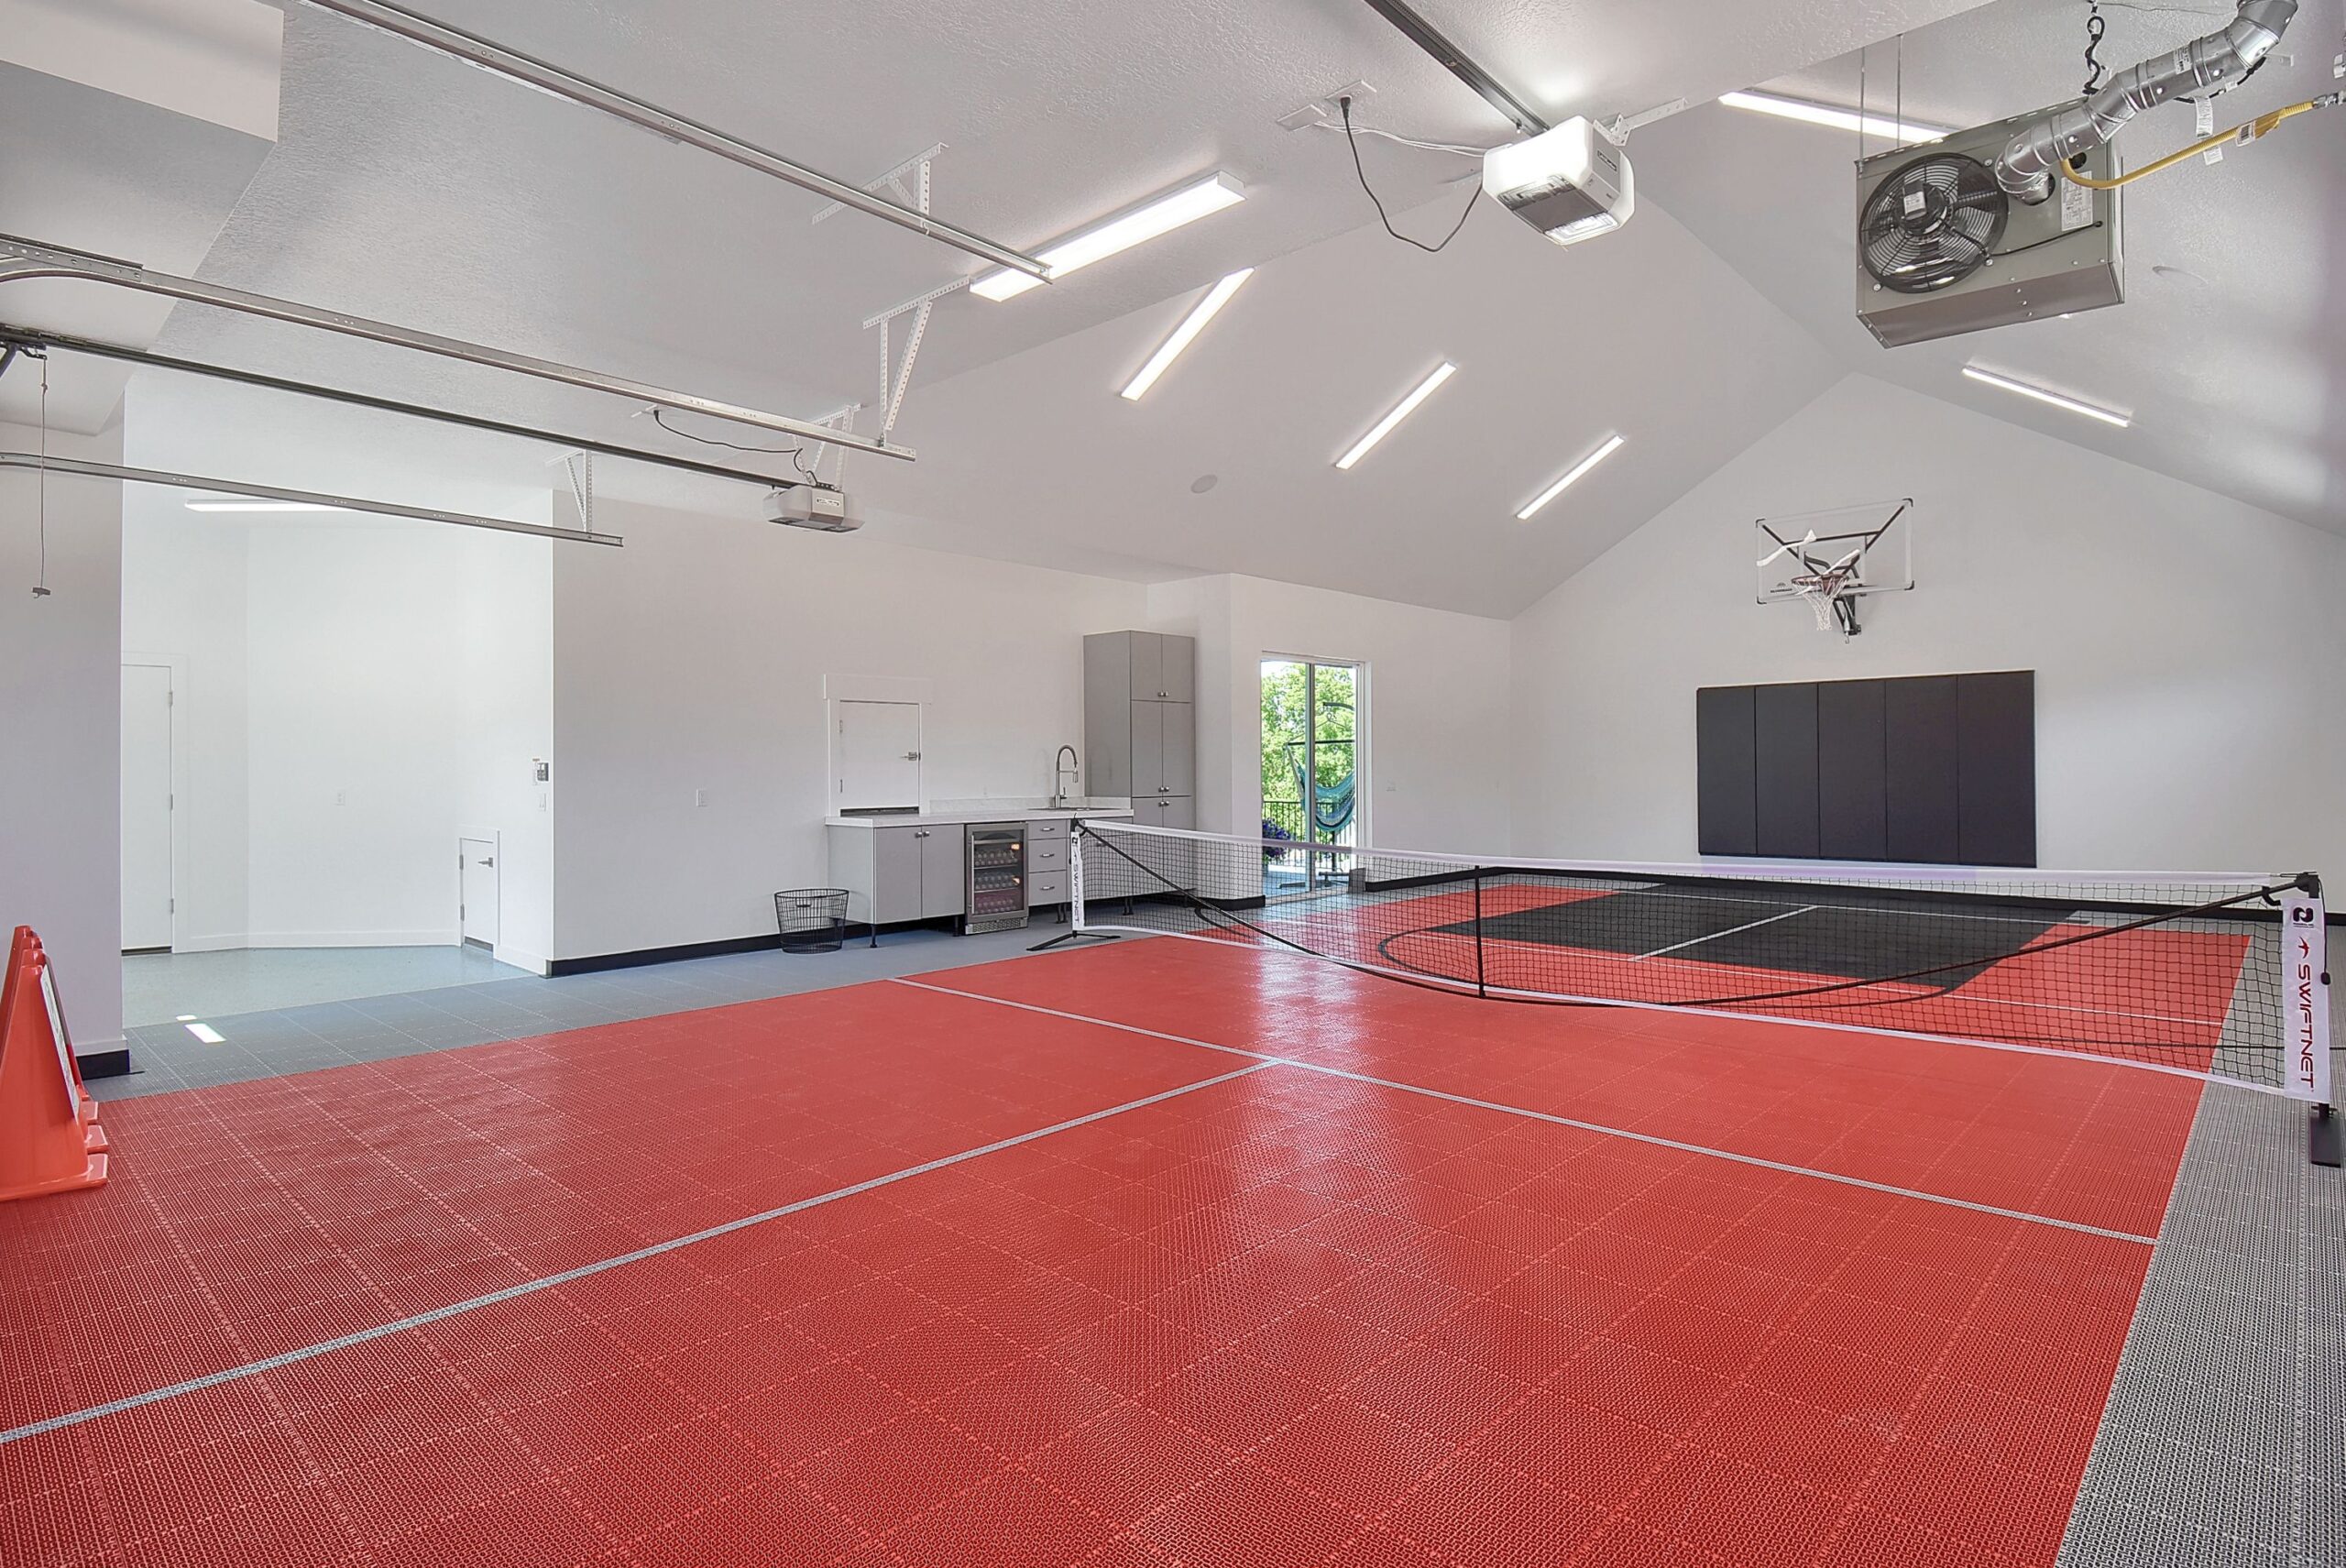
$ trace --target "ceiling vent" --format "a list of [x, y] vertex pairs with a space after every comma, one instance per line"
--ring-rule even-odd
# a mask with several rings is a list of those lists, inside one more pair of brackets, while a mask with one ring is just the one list
[[[1951, 135], [1935, 142], [1884, 152], [1858, 165], [1857, 315], [1884, 346], [1895, 346], [2118, 304], [2123, 298], [2119, 193], [2060, 181], [2056, 199], [2032, 205], [2015, 201], [1999, 186], [1995, 162], [2017, 135], [2057, 111], [2042, 111]], [[2105, 145], [2084, 153], [2078, 173], [2106, 180], [2114, 167], [2110, 149]]]

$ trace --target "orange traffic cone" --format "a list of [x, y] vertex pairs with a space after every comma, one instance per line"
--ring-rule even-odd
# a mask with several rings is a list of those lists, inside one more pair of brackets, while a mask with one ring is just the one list
[[0, 1201], [102, 1185], [107, 1177], [107, 1139], [95, 1119], [95, 1104], [82, 1091], [45, 955], [30, 928], [19, 927], [14, 933], [5, 976], [0, 979]]

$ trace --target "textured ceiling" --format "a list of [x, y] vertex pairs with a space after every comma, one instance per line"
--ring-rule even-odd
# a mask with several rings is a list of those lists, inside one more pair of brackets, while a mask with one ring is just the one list
[[[198, 267], [270, 146], [260, 137], [0, 60], [0, 230], [132, 259], [166, 270], [191, 270]], [[143, 346], [153, 343], [171, 313], [169, 301], [64, 280], [33, 280], [0, 287], [0, 321], [39, 325], [57, 331]], [[59, 427], [88, 433], [104, 425], [120, 402], [128, 370], [105, 362], [60, 355], [50, 366], [49, 418]], [[26, 424], [38, 418], [38, 381], [28, 367], [0, 381], [0, 419]]]
[[[1175, 564], [1197, 572], [1244, 572], [1477, 613], [1511, 617], [1836, 379], [1827, 355], [1658, 206], [1603, 242], [1561, 250], [1486, 203], [1443, 254], [1427, 257], [1372, 228], [1354, 230], [1266, 266], [1143, 400], [1126, 403], [1116, 392], [1183, 315], [1194, 295], [1066, 337], [924, 390], [918, 410], [924, 460], [911, 468], [862, 463], [858, 493], [887, 511], [955, 521], [968, 537], [1015, 534]], [[1445, 358], [1459, 372], [1350, 472], [1332, 461]], [[1529, 521], [1515, 513], [1615, 432], [1626, 446]], [[1447, 196], [1399, 219], [1406, 230], [1439, 229], [1456, 208]]]
[[[428, 12], [848, 178], [866, 178], [937, 141], [937, 211], [1005, 243], [1028, 247], [1212, 168], [1246, 184], [1245, 204], [1007, 304], [954, 296], [939, 306], [899, 435], [923, 454], [915, 468], [858, 458], [849, 481], [888, 538], [1142, 576], [1229, 569], [1503, 615], [1546, 590], [1850, 368], [1863, 368], [2310, 520], [2337, 514], [2339, 305], [2319, 285], [2337, 227], [2335, 136], [2311, 120], [2225, 162], [2145, 185], [2128, 217], [2135, 300], [2122, 310], [1885, 356], [1849, 321], [1849, 144], [1828, 134], [1703, 106], [1637, 134], [1641, 214], [1624, 235], [1561, 253], [1487, 205], [1444, 256], [1425, 258], [1376, 231], [1339, 137], [1276, 127], [1287, 109], [1358, 78], [1375, 84], [1363, 119], [1438, 140], [1497, 141], [1504, 123], [1356, 0], [1104, 6], [1069, 0], [776, 5], [766, 0], [418, 0]], [[201, 266], [203, 277], [806, 416], [878, 396], [878, 347], [862, 317], [979, 268], [959, 253], [851, 213], [813, 225], [817, 198], [291, 2], [287, 5], [280, 140]], [[1776, 78], [1816, 98], [1855, 93], [1854, 46], [1904, 31], [1909, 111], [1968, 125], [2074, 92], [2079, 5], [2053, 0], [1425, 0], [1436, 22], [1551, 115], [1627, 113]], [[521, 515], [544, 509], [547, 448], [142, 372], [131, 400], [136, 460]], [[166, 349], [707, 456], [607, 399], [184, 305], [162, 333]], [[1405, 229], [1439, 233], [1464, 195], [1467, 161], [1370, 141], [1364, 156]], [[1992, 353], [1999, 367], [2144, 409], [2135, 432], [2107, 433], [1970, 388], [1953, 375], [1967, 352]], [[1264, 270], [1148, 400], [1127, 405], [1113, 391], [1213, 278], [1248, 264]], [[754, 491], [606, 462], [602, 492], [754, 517]], [[1442, 356], [1462, 375], [1356, 472], [1336, 474], [1329, 460]], [[2110, 6], [2115, 64], [2211, 26], [2204, 14]], [[127, 120], [114, 134], [120, 209], [159, 199], [156, 134]], [[1530, 524], [1513, 510], [1614, 428], [1630, 444]], [[2317, 0], [2298, 54], [2222, 106], [2262, 106], [2316, 70]], [[44, 121], [40, 157], [81, 157]], [[93, 225], [43, 236], [110, 249]], [[2150, 279], [2150, 261], [2185, 268], [2203, 284]]]

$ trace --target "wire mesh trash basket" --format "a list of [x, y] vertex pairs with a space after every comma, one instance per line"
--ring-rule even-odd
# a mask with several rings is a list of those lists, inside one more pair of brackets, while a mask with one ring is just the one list
[[804, 954], [840, 951], [845, 938], [849, 896], [848, 890], [826, 889], [785, 890], [775, 894], [776, 916], [784, 952]]

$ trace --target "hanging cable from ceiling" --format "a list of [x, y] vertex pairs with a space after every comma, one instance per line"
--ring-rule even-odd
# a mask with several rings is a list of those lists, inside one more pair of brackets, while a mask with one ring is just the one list
[[49, 354], [44, 350], [27, 350], [40, 364], [38, 453], [39, 460], [37, 480], [37, 502], [38, 556], [37, 582], [31, 592], [36, 599], [51, 597], [51, 591], [47, 585], [47, 495], [49, 426]]
[[2088, 72], [2079, 95], [2088, 97], [2099, 91], [2107, 74], [2106, 67], [2096, 55], [2105, 35], [2107, 25], [2098, 0], [2088, 5], [2089, 13], [2086, 26], [2087, 40], [2083, 59]]
[[1438, 254], [1457, 236], [1479, 203], [1482, 192], [1479, 180], [1471, 188], [1468, 202], [1456, 222], [1439, 243], [1430, 244], [1402, 233], [1394, 227], [1383, 203], [1368, 181], [1362, 160], [1351, 113], [1352, 100], [1348, 93], [1337, 99], [1356, 174], [1363, 190], [1369, 197], [1386, 231], [1393, 237], [1429, 254]]

